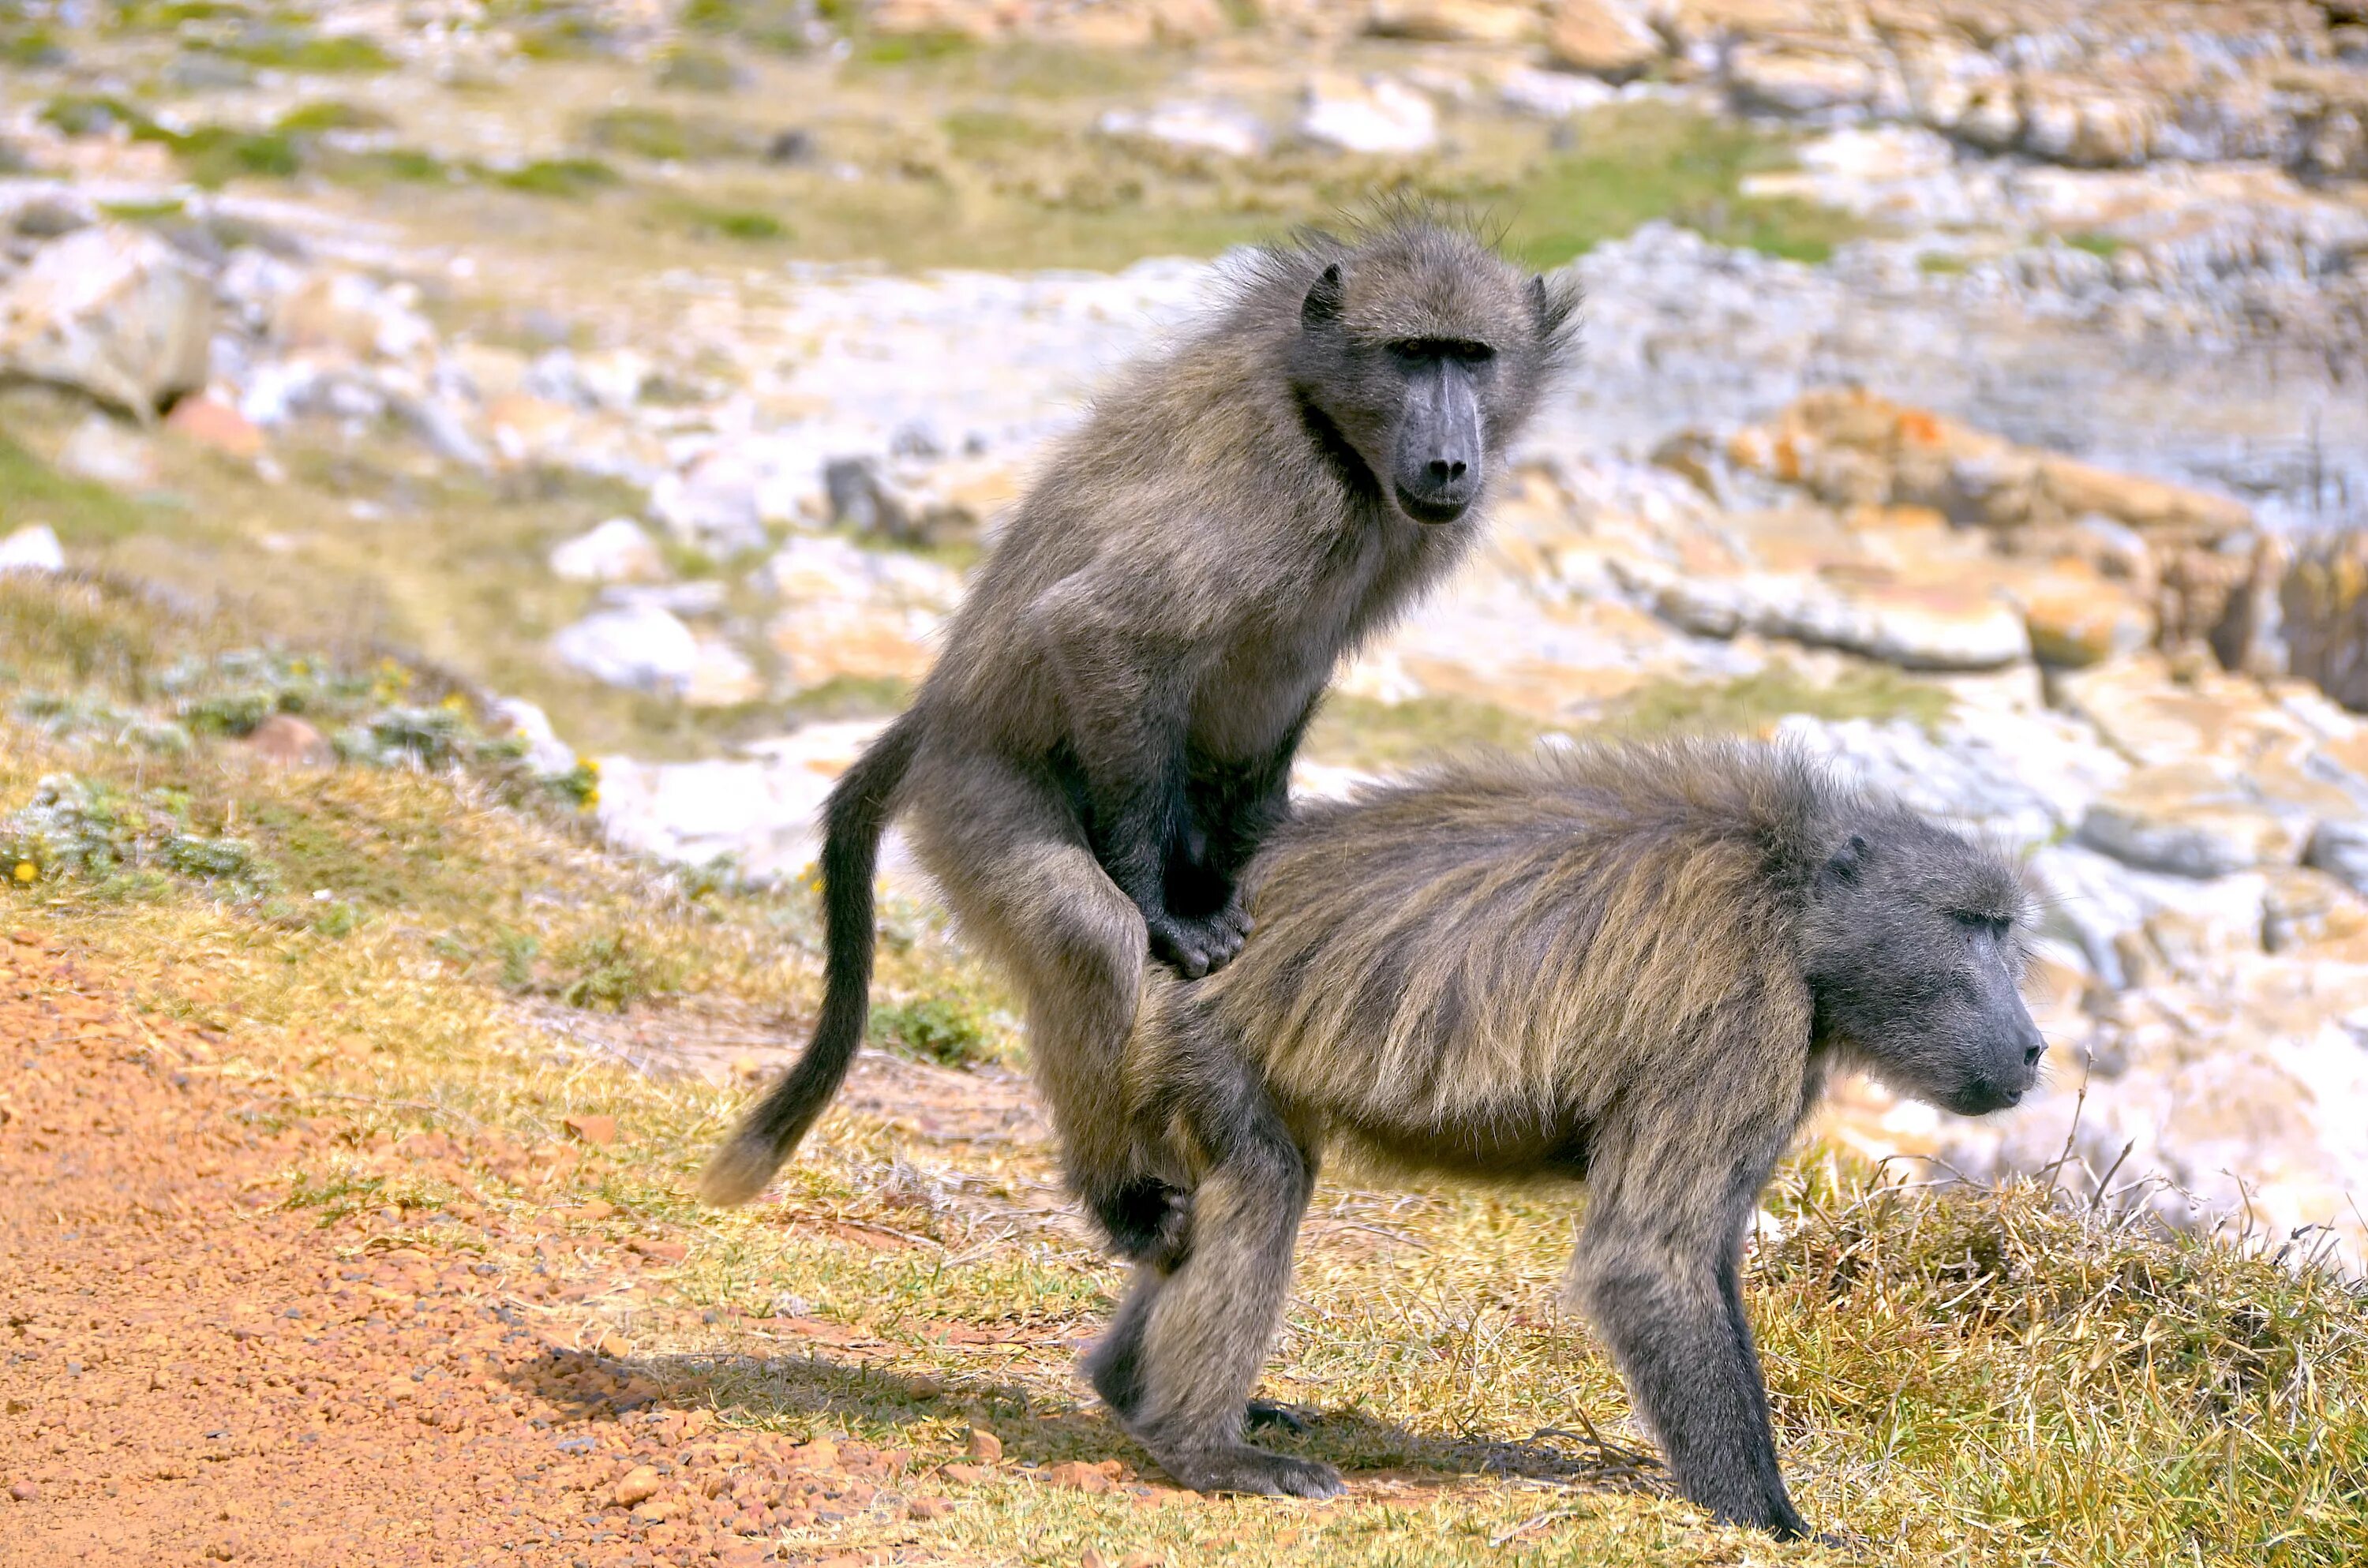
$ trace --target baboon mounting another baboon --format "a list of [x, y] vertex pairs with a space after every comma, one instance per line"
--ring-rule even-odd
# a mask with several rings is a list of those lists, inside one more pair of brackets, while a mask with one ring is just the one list
[[1009, 972], [1025, 997], [1031, 1066], [1066, 1150], [1071, 1186], [1100, 1224], [1132, 1244], [1145, 1244], [1169, 1216], [1172, 1195], [1129, 1164], [1120, 1069], [1148, 957], [1196, 976], [1230, 960], [1249, 925], [1236, 892], [1237, 875], [1285, 808], [1289, 766], [1315, 705], [1340, 659], [1463, 557], [1475, 537], [1492, 471], [1571, 346], [1578, 301], [1572, 288], [1518, 272], [1471, 235], [1411, 212], [1390, 215], [1345, 238], [1313, 233], [1235, 266], [1228, 301], [1201, 329], [1132, 370], [1053, 455], [978, 572], [914, 701], [840, 780], [825, 809], [825, 995], [812, 1043], [713, 1158], [701, 1190], [714, 1203], [742, 1202], [762, 1188], [837, 1090], [863, 1036], [874, 934], [871, 887], [880, 835], [898, 813], [970, 939]]
[[1738, 1267], [1757, 1196], [1837, 1066], [1862, 1066], [1896, 1090], [1969, 1116], [2012, 1105], [2033, 1084], [2044, 1046], [2017, 991], [2027, 896], [2014, 865], [1899, 805], [1842, 786], [1795, 750], [1748, 742], [1584, 746], [1531, 759], [1471, 762], [1302, 813], [1278, 828], [1246, 876], [1258, 934], [1230, 966], [1201, 980], [1153, 980], [1126, 1064], [1127, 1094], [1141, 1149], [1128, 1158], [1178, 1192], [1167, 1230], [1146, 1245], [1115, 1238], [1139, 1260], [1134, 1282], [1087, 1371], [1120, 1420], [1178, 1480], [1192, 1487], [1325, 1496], [1340, 1486], [1331, 1467], [1246, 1444], [1245, 1405], [1281, 1318], [1298, 1226], [1326, 1144], [1343, 1140], [1385, 1165], [1493, 1178], [1584, 1177], [1587, 1210], [1570, 1278], [1684, 1494], [1725, 1521], [1804, 1534], [1779, 1468], [1764, 1382], [1742, 1310]]

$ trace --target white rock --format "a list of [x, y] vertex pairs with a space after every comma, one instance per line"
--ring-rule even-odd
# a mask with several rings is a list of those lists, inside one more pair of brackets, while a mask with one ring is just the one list
[[588, 531], [554, 547], [550, 555], [551, 568], [557, 576], [567, 581], [604, 584], [655, 582], [666, 576], [666, 564], [655, 543], [638, 523], [626, 517], [609, 518]]
[[1379, 76], [1361, 83], [1334, 79], [1317, 79], [1309, 83], [1299, 130], [1307, 139], [1348, 152], [1374, 154], [1414, 154], [1429, 151], [1438, 141], [1437, 113], [1428, 97], [1399, 82]]
[[77, 231], [41, 247], [0, 294], [0, 373], [67, 384], [145, 419], [175, 395], [201, 389], [207, 381], [214, 313], [211, 290], [176, 251], [143, 230], [108, 223]]
[[720, 637], [701, 637], [697, 640], [696, 661], [681, 692], [685, 700], [694, 707], [726, 707], [751, 702], [762, 694], [762, 686], [754, 665], [740, 650]]
[[94, 413], [77, 426], [59, 452], [58, 466], [67, 472], [120, 490], [137, 491], [154, 485], [157, 472], [154, 448], [142, 435], [101, 414]]
[[750, 463], [728, 449], [710, 453], [685, 472], [664, 474], [652, 489], [651, 508], [657, 519], [680, 540], [717, 555], [729, 556], [761, 548], [767, 541], [760, 489], [764, 476]]
[[1620, 99], [1620, 90], [1595, 77], [1520, 66], [1507, 73], [1498, 85], [1498, 98], [1509, 108], [1548, 119], [1569, 118]]
[[948, 611], [960, 600], [963, 585], [960, 575], [939, 563], [894, 550], [866, 550], [834, 536], [792, 535], [763, 568], [766, 583], [785, 600], [793, 603], [841, 603], [879, 600], [938, 611]]
[[[820, 809], [836, 778], [884, 726], [878, 720], [804, 726], [791, 735], [749, 749], [761, 754], [749, 760], [723, 760], [681, 764], [650, 764], [624, 757], [602, 758], [599, 821], [610, 839], [623, 846], [674, 861], [701, 865], [724, 857], [752, 879], [795, 876], [811, 865], [819, 842], [817, 828]], [[882, 870], [894, 871], [904, 862], [901, 854], [882, 853]]]
[[17, 529], [0, 540], [0, 574], [19, 573], [54, 574], [64, 572], [66, 562], [59, 540], [51, 528], [45, 525], [36, 524]]
[[1809, 574], [1768, 573], [1722, 576], [1688, 575], [1653, 562], [1613, 561], [1611, 569], [1629, 587], [1648, 597], [1658, 614], [1691, 631], [1724, 639], [1744, 631], [1848, 650], [1906, 668], [1922, 670], [1983, 670], [2024, 662], [2031, 656], [2027, 626], [2011, 606], [1993, 598], [1939, 605], [1928, 595], [1892, 595], [1876, 588], [1850, 592]]
[[1177, 100], [1159, 104], [1146, 111], [1114, 109], [1104, 115], [1098, 126], [1103, 134], [1121, 138], [1138, 138], [1177, 147], [1240, 158], [1254, 158], [1266, 153], [1270, 140], [1265, 122], [1240, 107], [1212, 100]]
[[577, 753], [559, 738], [546, 713], [537, 704], [517, 698], [500, 698], [490, 704], [493, 733], [517, 736], [526, 746], [525, 759], [537, 774], [546, 777], [562, 777], [573, 771], [577, 765]]
[[597, 611], [559, 632], [552, 643], [554, 655], [563, 663], [608, 685], [678, 695], [688, 691], [700, 668], [702, 654], [698, 640], [677, 616], [656, 605], [638, 603]]

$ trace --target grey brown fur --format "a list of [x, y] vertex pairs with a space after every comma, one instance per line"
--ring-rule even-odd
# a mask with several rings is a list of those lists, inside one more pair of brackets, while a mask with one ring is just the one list
[[1131, 1163], [1119, 1075], [1148, 956], [1196, 975], [1231, 960], [1248, 925], [1235, 891], [1238, 874], [1283, 809], [1290, 762], [1315, 703], [1340, 658], [1460, 559], [1477, 534], [1488, 475], [1570, 343], [1576, 296], [1512, 269], [1468, 234], [1405, 214], [1343, 239], [1317, 233], [1237, 268], [1232, 300], [1202, 330], [1130, 373], [1048, 463], [974, 581], [913, 705], [841, 780], [825, 811], [826, 991], [814, 1043], [714, 1158], [702, 1189], [712, 1202], [741, 1202], [761, 1188], [835, 1092], [862, 1036], [873, 934], [870, 890], [879, 834], [897, 812], [970, 937], [1009, 971], [1026, 998], [1031, 1062], [1066, 1147], [1072, 1186], [1111, 1233], [1144, 1244], [1170, 1213], [1169, 1195]]
[[1338, 1138], [1398, 1166], [1486, 1177], [1584, 1176], [1588, 1208], [1571, 1278], [1685, 1494], [1724, 1519], [1798, 1536], [1804, 1528], [1780, 1475], [1763, 1381], [1741, 1309], [1737, 1265], [1757, 1195], [1838, 1063], [1862, 1065], [1898, 1090], [1969, 1115], [2012, 1104], [2032, 1083], [2043, 1044], [2017, 993], [2025, 892], [2013, 865], [1902, 808], [1842, 788], [1795, 752], [1744, 743], [1583, 747], [1567, 755], [1470, 764], [1307, 812], [1279, 830], [1248, 873], [1258, 932], [1231, 966], [1201, 981], [1154, 984], [1127, 1066], [1144, 1164], [1184, 1195], [1175, 1233], [1138, 1254], [1137, 1279], [1087, 1369], [1121, 1420], [1179, 1481], [1196, 1487], [1326, 1495], [1339, 1484], [1329, 1467], [1246, 1445], [1244, 1406], [1280, 1318], [1297, 1228], [1323, 1149]]

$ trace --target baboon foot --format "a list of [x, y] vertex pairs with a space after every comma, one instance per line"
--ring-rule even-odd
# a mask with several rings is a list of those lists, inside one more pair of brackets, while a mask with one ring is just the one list
[[1168, 1272], [1182, 1265], [1189, 1249], [1190, 1194], [1155, 1177], [1133, 1176], [1117, 1184], [1087, 1191], [1083, 1198], [1087, 1208], [1117, 1253], [1133, 1262], [1150, 1264]]
[[[1164, 911], [1146, 916], [1152, 958], [1170, 966], [1186, 979], [1198, 978], [1224, 966], [1240, 952], [1245, 934], [1245, 924], [1237, 924], [1229, 910], [1210, 917], [1186, 917]], [[1238, 917], [1246, 924], [1247, 915]]]
[[1340, 1475], [1333, 1467], [1319, 1461], [1292, 1458], [1244, 1444], [1170, 1457], [1155, 1452], [1163, 1467], [1190, 1489], [1204, 1493], [1227, 1492], [1322, 1499], [1336, 1496], [1345, 1489]]
[[1246, 1406], [1245, 1426], [1248, 1430], [1278, 1430], [1292, 1436], [1304, 1435], [1312, 1422], [1292, 1407], [1274, 1402], [1252, 1398]]

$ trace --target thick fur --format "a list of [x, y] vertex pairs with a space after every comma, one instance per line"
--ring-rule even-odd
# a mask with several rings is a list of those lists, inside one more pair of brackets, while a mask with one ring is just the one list
[[[1147, 957], [1196, 974], [1230, 960], [1249, 923], [1238, 898], [1238, 875], [1285, 809], [1289, 766], [1314, 704], [1339, 660], [1460, 559], [1478, 534], [1488, 471], [1530, 413], [1575, 332], [1576, 295], [1514, 271], [1467, 233], [1403, 215], [1343, 239], [1317, 233], [1258, 255], [1238, 269], [1230, 300], [1201, 330], [1127, 375], [1054, 454], [982, 567], [909, 713], [833, 796], [823, 868], [830, 910], [828, 989], [814, 1044], [717, 1155], [703, 1189], [712, 1201], [738, 1202], [762, 1187], [835, 1088], [862, 1026], [871, 934], [868, 882], [876, 836], [897, 812], [969, 937], [1011, 972], [1026, 999], [1032, 1066], [1064, 1142], [1072, 1187], [1111, 1233], [1144, 1244], [1173, 1213], [1167, 1192], [1135, 1164], [1119, 1085]], [[1424, 419], [1481, 428], [1482, 449], [1439, 449]]]
[[2032, 1082], [2042, 1044], [2016, 990], [2025, 892], [2013, 865], [1896, 805], [1843, 789], [1795, 752], [1741, 743], [1592, 746], [1530, 760], [1473, 763], [1307, 812], [1278, 831], [1249, 873], [1258, 932], [1233, 965], [1201, 981], [1155, 983], [1127, 1065], [1143, 1163], [1188, 1197], [1139, 1260], [1136, 1284], [1087, 1369], [1121, 1420], [1178, 1479], [1191, 1485], [1311, 1494], [1338, 1488], [1331, 1471], [1245, 1445], [1241, 1412], [1280, 1317], [1295, 1233], [1323, 1148], [1338, 1138], [1401, 1168], [1492, 1177], [1584, 1176], [1588, 1200], [1572, 1278], [1686, 1494], [1725, 1520], [1803, 1534], [1778, 1469], [1763, 1382], [1740, 1304], [1738, 1261], [1756, 1197], [1838, 1062], [1860, 1062], [1901, 1090], [1970, 1112], [2012, 1103]]

